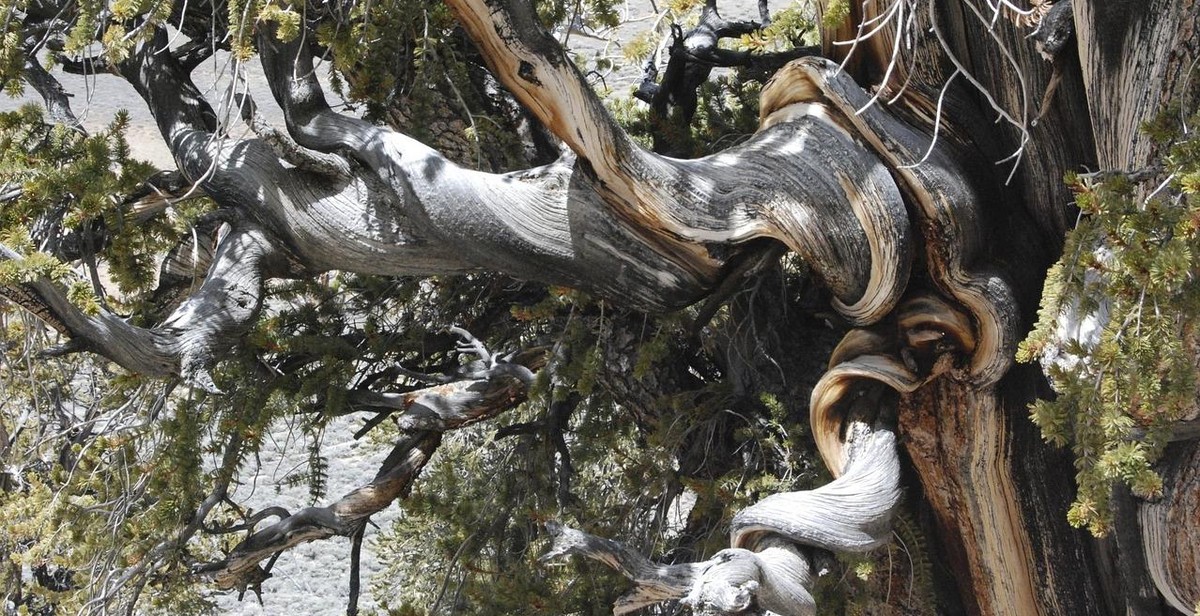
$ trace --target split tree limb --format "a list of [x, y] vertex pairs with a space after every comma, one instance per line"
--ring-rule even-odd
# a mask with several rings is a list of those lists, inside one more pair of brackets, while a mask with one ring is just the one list
[[769, 610], [768, 614], [784, 616], [813, 616], [816, 604], [808, 590], [815, 581], [811, 573], [811, 558], [803, 548], [779, 539], [764, 539], [755, 551], [737, 548], [722, 550], [706, 561], [671, 565], [656, 564], [622, 543], [598, 537], [552, 522], [546, 525], [553, 540], [552, 548], [540, 558], [543, 562], [571, 555], [579, 555], [604, 563], [634, 582], [635, 587], [614, 603], [613, 615], [620, 616], [666, 601], [677, 600], [701, 614], [724, 615], [744, 614], [753, 607]]
[[[401, 428], [411, 434], [396, 444], [371, 482], [347, 494], [332, 504], [321, 507], [309, 507], [293, 513], [277, 507], [266, 509], [248, 522], [249, 535], [220, 561], [197, 565], [193, 571], [212, 580], [217, 588], [254, 588], [270, 576], [259, 563], [297, 545], [336, 536], [354, 537], [373, 515], [408, 493], [417, 476], [440, 443], [443, 432], [491, 418], [524, 402], [529, 382], [513, 375], [518, 372], [506, 358], [496, 358], [493, 368], [476, 371], [470, 376], [403, 395], [409, 402], [394, 405], [404, 409], [399, 421]], [[515, 355], [515, 365], [527, 372], [538, 369], [545, 363], [545, 349], [535, 349]], [[281, 518], [277, 522], [257, 530], [255, 526], [267, 514]], [[355, 393], [351, 401], [376, 400], [373, 396]], [[496, 357], [479, 344], [471, 348], [491, 358]], [[237, 525], [222, 532], [243, 528]]]
[[372, 515], [407, 493], [416, 477], [440, 443], [442, 434], [434, 432], [419, 432], [398, 442], [383, 463], [378, 473], [370, 483], [347, 494], [333, 504], [323, 507], [309, 507], [287, 515], [280, 510], [281, 518], [278, 522], [253, 532], [220, 561], [195, 565], [193, 572], [212, 580], [217, 588], [226, 589], [237, 588], [243, 592], [260, 586], [270, 575], [259, 563], [297, 545], [336, 536], [352, 536]]

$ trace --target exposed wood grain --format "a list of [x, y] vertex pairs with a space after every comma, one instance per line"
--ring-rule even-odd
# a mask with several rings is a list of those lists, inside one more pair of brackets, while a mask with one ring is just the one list
[[1145, 167], [1155, 151], [1151, 138], [1140, 130], [1140, 125], [1167, 109], [1169, 103], [1184, 104], [1187, 93], [1181, 90], [1194, 72], [1196, 54], [1200, 47], [1200, 20], [1195, 1], [1153, 0], [1145, 2], [1105, 2], [1094, 0], [1077, 0], [1073, 4], [1083, 78], [1100, 170], [1129, 171]]
[[[136, 328], [108, 313], [85, 315], [46, 279], [4, 290], [84, 346], [146, 374], [184, 373], [210, 389], [206, 369], [256, 316], [264, 277], [338, 269], [371, 274], [434, 274], [482, 268], [587, 290], [653, 311], [686, 306], [716, 289], [753, 240], [772, 238], [800, 255], [833, 294], [836, 310], [860, 328], [846, 337], [812, 396], [812, 422], [821, 454], [838, 479], [819, 490], [771, 496], [735, 517], [732, 548], [698, 568], [685, 567], [647, 585], [702, 606], [729, 612], [748, 608], [754, 597], [778, 613], [812, 613], [803, 545], [850, 551], [871, 549], [887, 538], [889, 516], [900, 496], [893, 433], [856, 424], [850, 410], [868, 399], [899, 396], [901, 429], [970, 611], [980, 614], [1048, 614], [1097, 609], [1062, 599], [1070, 565], [1060, 550], [1078, 543], [1039, 538], [1048, 499], [1018, 492], [1015, 415], [993, 389], [1008, 372], [1047, 254], [1073, 219], [1062, 173], [1097, 161], [1103, 170], [1137, 169], [1151, 161], [1155, 149], [1137, 127], [1172, 102], [1183, 101], [1198, 47], [1196, 2], [1072, 2], [1077, 45], [1063, 44], [1052, 65], [1042, 62], [1027, 31], [1049, 5], [1026, 17], [971, 1], [850, 0], [850, 16], [825, 43], [873, 34], [844, 50], [848, 64], [811, 60], [785, 67], [764, 91], [762, 128], [743, 145], [697, 161], [679, 161], [645, 152], [617, 126], [557, 43], [541, 29], [531, 3], [518, 0], [447, 0], [500, 81], [573, 151], [554, 164], [511, 174], [485, 174], [461, 167], [408, 136], [331, 111], [312, 72], [312, 51], [299, 42], [279, 43], [265, 24], [260, 31], [262, 61], [295, 144], [260, 129], [261, 139], [221, 139], [215, 115], [159, 32], [118, 68], [146, 100], [184, 175], [235, 217], [201, 288], [157, 328]], [[262, 558], [304, 540], [354, 532], [363, 519], [405, 491], [437, 442], [431, 431], [396, 449], [375, 481], [331, 506], [302, 510], [250, 535], [231, 560], [215, 568], [226, 586], [252, 579]], [[1141, 505], [1144, 543], [1154, 581], [1172, 606], [1189, 610], [1196, 599], [1195, 496], [1194, 443], [1176, 443], [1168, 475], [1174, 483], [1163, 501]], [[398, 409], [404, 428], [436, 431], [477, 420], [519, 399], [525, 380], [495, 373], [410, 395], [362, 394], [357, 402]], [[646, 580], [663, 573], [609, 546], [609, 559]], [[1013, 246], [991, 232], [1035, 229], [1025, 218], [1038, 222], [1032, 249]], [[1011, 176], [991, 165], [1013, 150], [1026, 160]], [[1039, 95], [1046, 101], [1036, 127], [1032, 110]]]
[[981, 615], [1024, 614], [1051, 614], [1039, 598], [1039, 580], [1020, 505], [1021, 498], [1009, 467], [1005, 419], [993, 392], [974, 390], [942, 378], [901, 400], [900, 426], [907, 439], [906, 449], [924, 485], [925, 495], [936, 516], [938, 528], [948, 548], [964, 596], [971, 598], [970, 613]]
[[731, 523], [731, 547], [702, 562], [659, 566], [626, 545], [555, 524], [548, 525], [555, 542], [542, 560], [576, 554], [600, 561], [635, 582], [635, 588], [616, 602], [614, 613], [620, 615], [670, 599], [678, 599], [698, 613], [722, 615], [744, 614], [752, 607], [783, 616], [812, 616], [817, 608], [811, 594], [815, 580], [812, 570], [810, 547], [839, 552], [866, 552], [891, 540], [891, 516], [900, 502], [899, 463], [894, 433], [885, 427], [857, 423], [849, 427], [846, 438], [850, 461], [839, 478], [817, 489], [773, 495], [738, 513]]
[[1200, 440], [1173, 444], [1164, 456], [1165, 462], [1161, 471], [1164, 483], [1164, 494], [1160, 499], [1142, 503], [1138, 509], [1138, 519], [1142, 527], [1142, 541], [1151, 576], [1162, 595], [1172, 607], [1185, 614], [1193, 614], [1200, 604], [1200, 543]]

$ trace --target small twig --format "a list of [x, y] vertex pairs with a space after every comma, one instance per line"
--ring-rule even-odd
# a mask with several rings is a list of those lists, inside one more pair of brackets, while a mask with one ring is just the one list
[[360, 439], [392, 415], [395, 409], [388, 409], [379, 411], [373, 416], [367, 419], [362, 427], [354, 433], [353, 438], [356, 440]]
[[456, 350], [461, 353], [473, 353], [477, 355], [490, 367], [496, 365], [491, 353], [481, 341], [465, 329], [455, 326], [450, 326], [449, 331], [463, 339], [456, 346]]
[[766, 265], [774, 262], [788, 250], [782, 244], [773, 246], [767, 250], [751, 256], [734, 265], [733, 269], [721, 282], [717, 289], [704, 304], [701, 308], [688, 329], [688, 339], [692, 341], [699, 340], [701, 330], [708, 324], [719, 309], [729, 298], [745, 284], [745, 280]]
[[226, 527], [210, 526], [206, 526], [202, 527], [205, 533], [212, 534], [228, 534], [238, 532], [245, 530], [253, 531], [259, 522], [269, 517], [277, 517], [284, 520], [292, 515], [286, 508], [279, 506], [272, 506], [257, 512], [244, 520], [243, 523]]
[[347, 616], [357, 616], [358, 612], [358, 601], [360, 589], [360, 566], [361, 548], [365, 530], [365, 524], [362, 524], [351, 537], [352, 544], [351, 555], [349, 589], [349, 596], [347, 610]]
[[1133, 183], [1140, 183], [1152, 180], [1161, 175], [1163, 168], [1160, 164], [1153, 164], [1148, 166], [1132, 170], [1125, 171], [1121, 170], [1104, 170], [1077, 174], [1079, 179], [1085, 182], [1096, 182], [1118, 177], [1123, 177]]
[[477, 530], [466, 537], [457, 549], [447, 565], [448, 569], [441, 585], [438, 596], [429, 611], [430, 614], [436, 614], [445, 595], [452, 575], [453, 569], [467, 547], [475, 538], [479, 531]]

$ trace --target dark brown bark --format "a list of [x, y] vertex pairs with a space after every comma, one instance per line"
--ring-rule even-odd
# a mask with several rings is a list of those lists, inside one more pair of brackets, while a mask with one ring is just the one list
[[[1075, 216], [1061, 177], [1067, 171], [1097, 168], [1122, 172], [1147, 168], [1155, 152], [1137, 127], [1174, 103], [1190, 104], [1181, 89], [1196, 42], [1196, 9], [1189, 3], [1155, 3], [1133, 6], [1074, 0], [1075, 38], [1062, 48], [1051, 63], [1041, 59], [1034, 41], [1024, 39], [1050, 7], [1038, 2], [1029, 16], [1005, 10], [992, 24], [990, 9], [982, 3], [911, 4], [919, 32], [935, 28], [940, 45], [920, 37], [889, 75], [897, 28], [893, 25], [858, 45], [847, 67], [864, 83], [877, 83], [889, 77], [884, 92], [906, 91], [890, 110], [930, 131], [938, 91], [952, 76], [957, 83], [945, 91], [942, 134], [973, 146], [983, 159], [998, 160], [1023, 146], [1022, 162], [1006, 185], [1006, 170], [970, 164], [963, 169], [968, 176], [991, 183], [981, 213], [993, 230], [978, 254], [1010, 285], [1020, 318], [1005, 325], [1021, 336], [1037, 303], [1041, 274]], [[1142, 558], [1136, 541], [1110, 539], [1108, 549], [1064, 523], [1073, 473], [1067, 453], [1047, 449], [1028, 420], [1025, 406], [1037, 392], [1048, 395], [1036, 370], [1013, 370], [1002, 383], [984, 386], [943, 378], [901, 397], [900, 431], [934, 517], [943, 553], [951, 560], [966, 609], [975, 614], [1121, 613], [1153, 610], [1157, 599], [1145, 597], [1147, 571], [1128, 571], [1132, 563], [1146, 562], [1151, 569], [1175, 562], [1196, 578], [1190, 556], [1163, 548], [1154, 558]], [[826, 34], [826, 41], [853, 39], [862, 20], [885, 16], [898, 2], [851, 3], [851, 21]], [[1164, 535], [1149, 534], [1145, 542], [1177, 546], [1196, 544], [1195, 525], [1177, 525]], [[974, 79], [976, 88], [962, 88], [964, 78], [942, 52], [947, 50]], [[997, 116], [993, 103], [1011, 118], [992, 127], [983, 121]], [[1182, 475], [1173, 483], [1182, 494], [1194, 489]], [[941, 246], [943, 238], [925, 233], [926, 246]], [[830, 52], [844, 55], [848, 47], [828, 46]], [[1117, 552], [1121, 562], [1108, 561]], [[968, 305], [973, 320], [979, 313]]]

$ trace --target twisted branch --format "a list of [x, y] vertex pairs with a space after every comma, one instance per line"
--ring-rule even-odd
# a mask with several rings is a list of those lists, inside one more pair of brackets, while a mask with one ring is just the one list
[[[515, 360], [497, 359], [494, 369], [475, 371], [468, 377], [401, 395], [352, 392], [351, 403], [359, 407], [382, 402], [379, 406], [402, 409], [398, 421], [400, 428], [411, 433], [395, 445], [371, 482], [348, 493], [335, 502], [322, 507], [309, 507], [293, 513], [279, 507], [268, 508], [247, 520], [245, 524], [215, 531], [222, 532], [245, 528], [249, 535], [219, 561], [196, 565], [194, 572], [212, 581], [217, 588], [242, 590], [259, 587], [270, 576], [269, 569], [258, 564], [298, 545], [337, 536], [352, 537], [359, 533], [371, 516], [408, 494], [414, 481], [439, 445], [444, 432], [491, 418], [524, 402], [529, 383], [513, 376], [514, 372], [539, 370], [547, 358], [544, 348], [514, 354]], [[469, 333], [455, 328], [472, 341], [471, 348], [489, 357], [495, 357]], [[256, 530], [257, 523], [269, 516], [280, 517], [277, 522]]]

